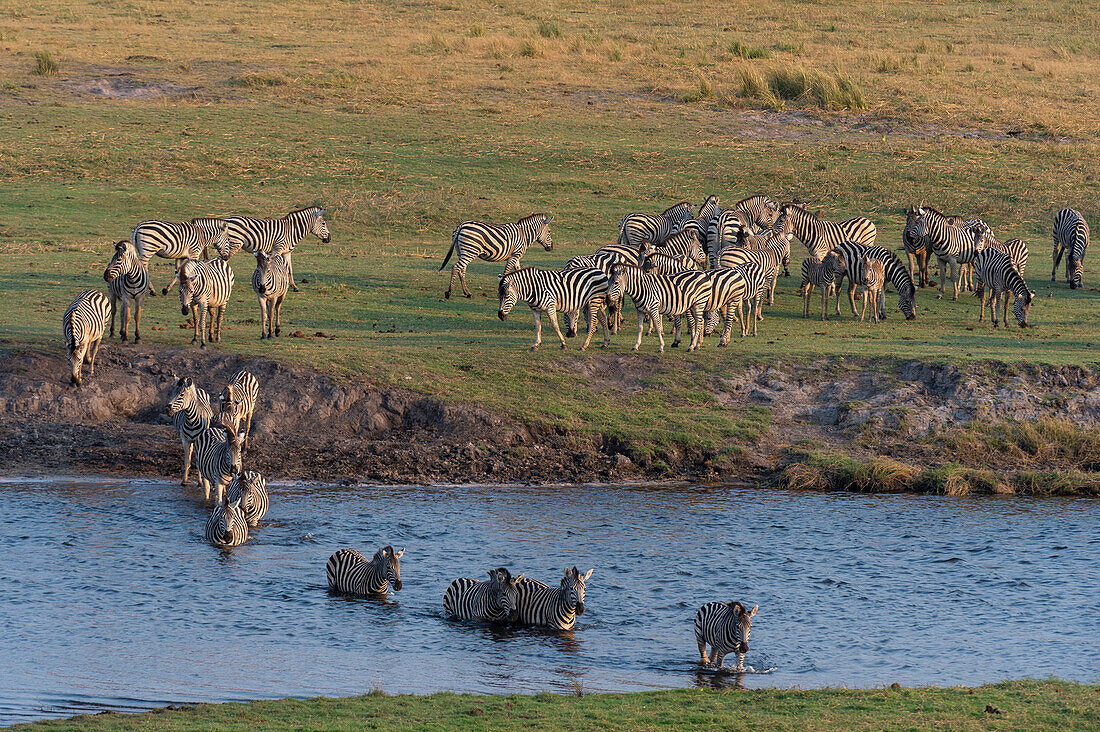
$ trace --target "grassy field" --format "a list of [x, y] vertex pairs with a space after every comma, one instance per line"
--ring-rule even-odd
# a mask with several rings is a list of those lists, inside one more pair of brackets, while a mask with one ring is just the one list
[[[455, 399], [469, 399], [528, 420], [652, 442], [708, 445], [753, 438], [769, 424], [766, 412], [718, 407], [705, 385], [750, 361], [852, 355], [939, 360], [986, 359], [1062, 364], [1095, 363], [1100, 334], [1095, 288], [1074, 292], [1047, 281], [1053, 212], [1072, 203], [1097, 226], [1100, 41], [1090, 3], [826, 4], [611, 3], [600, 10], [578, 3], [315, 2], [70, 4], [48, 0], [0, 14], [0, 181], [8, 194], [0, 198], [0, 345], [59, 344], [59, 317], [77, 291], [98, 286], [111, 246], [139, 220], [231, 213], [275, 215], [312, 202], [327, 205], [333, 243], [305, 240], [295, 258], [296, 275], [308, 281], [284, 308], [288, 336], [273, 344], [258, 342], [258, 311], [248, 285], [250, 260], [236, 258], [237, 287], [222, 348], [309, 363]], [[793, 278], [784, 282], [758, 338], [692, 354], [673, 351], [656, 358], [656, 340], [645, 339], [638, 359], [649, 372], [636, 383], [616, 382], [614, 364], [593, 378], [594, 355], [559, 351], [551, 339], [537, 355], [526, 351], [534, 331], [522, 309], [505, 324], [495, 319], [497, 266], [477, 261], [469, 271], [473, 300], [443, 301], [447, 273], [437, 273], [454, 223], [469, 218], [509, 221], [536, 210], [553, 212], [554, 252], [531, 251], [524, 264], [553, 266], [614, 239], [621, 215], [715, 192], [726, 202], [754, 192], [801, 198], [831, 217], [865, 214], [879, 226], [879, 242], [898, 247], [904, 206], [922, 199], [985, 218], [1003, 238], [1020, 235], [1033, 245], [1028, 277], [1039, 294], [1030, 330], [993, 330], [977, 323], [976, 301], [942, 302], [922, 290], [916, 322], [903, 322], [893, 302], [885, 325], [803, 320]], [[186, 344], [175, 296], [148, 300], [144, 336], [149, 344]], [[633, 325], [611, 347], [628, 355]], [[158, 258], [153, 281], [165, 282], [170, 266]]]
[[527, 730], [731, 730], [735, 729], [820, 730], [947, 729], [960, 730], [1089, 730], [1100, 724], [1099, 687], [1060, 682], [1018, 681], [973, 688], [891, 688], [874, 690], [758, 691], [716, 691], [697, 689], [625, 694], [603, 694], [574, 697], [551, 695], [492, 697], [446, 694], [423, 697], [371, 695], [342, 699], [287, 700], [238, 704], [207, 705], [135, 715], [106, 714], [21, 726], [14, 729], [165, 730], [368, 729], [403, 730]]

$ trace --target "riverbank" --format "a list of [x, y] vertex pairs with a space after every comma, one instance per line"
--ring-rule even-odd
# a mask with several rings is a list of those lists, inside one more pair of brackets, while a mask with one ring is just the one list
[[[1056, 495], [1100, 495], [1100, 373], [1086, 367], [1026, 366], [986, 363], [947, 365], [883, 359], [819, 359], [806, 363], [743, 364], [696, 379], [702, 405], [696, 431], [655, 436], [653, 428], [609, 430], [586, 424], [573, 428], [431, 393], [431, 384], [401, 389], [303, 366], [214, 350], [111, 345], [101, 351], [97, 374], [82, 390], [67, 385], [67, 364], [58, 350], [6, 346], [0, 368], [0, 459], [9, 474], [98, 473], [173, 478], [181, 468], [181, 448], [165, 411], [175, 375], [189, 376], [214, 393], [240, 368], [257, 374], [263, 387], [246, 464], [272, 478], [343, 483], [423, 484], [436, 483], [568, 483], [661, 480], [763, 483], [805, 489]], [[657, 403], [681, 389], [675, 380], [645, 378], [655, 367], [644, 359], [589, 353], [587, 371], [592, 381], [649, 393]]]
[[659, 729], [696, 730], [767, 729], [776, 730], [930, 729], [1091, 730], [1100, 725], [1100, 686], [1053, 681], [1013, 681], [971, 688], [905, 688], [895, 685], [882, 689], [862, 689], [720, 691], [697, 689], [621, 694], [566, 696], [552, 694], [500, 696], [437, 694], [429, 696], [389, 696], [378, 692], [352, 698], [266, 701], [168, 708], [137, 715], [109, 713], [17, 726], [12, 729], [170, 730], [367, 729], [412, 730], [492, 729], [497, 730], [655, 730]]

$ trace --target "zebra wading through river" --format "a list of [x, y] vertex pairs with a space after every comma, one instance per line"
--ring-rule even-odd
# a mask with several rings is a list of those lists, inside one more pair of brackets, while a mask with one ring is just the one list
[[370, 561], [356, 549], [343, 548], [331, 555], [326, 564], [326, 576], [329, 587], [332, 591], [359, 596], [386, 595], [390, 587], [395, 591], [401, 591], [400, 560], [406, 549], [396, 550], [391, 546], [386, 546], [379, 549]]
[[194, 445], [199, 436], [209, 428], [213, 417], [210, 394], [194, 385], [192, 377], [181, 378], [177, 377], [175, 381], [174, 390], [167, 406], [167, 411], [180, 437], [184, 450], [184, 465], [181, 485], [186, 485], [190, 469]]
[[220, 502], [214, 507], [205, 527], [205, 536], [207, 541], [216, 547], [233, 547], [243, 545], [248, 540], [248, 523], [239, 502], [226, 501], [224, 504]]
[[100, 343], [111, 312], [111, 305], [107, 297], [97, 290], [85, 290], [77, 296], [67, 308], [62, 319], [62, 334], [66, 344], [71, 371], [71, 382], [80, 387], [83, 383], [82, 368], [85, 363], [89, 365], [89, 378], [94, 376], [95, 361]]
[[260, 520], [267, 512], [269, 505], [269, 499], [266, 489], [266, 481], [259, 472], [248, 470], [233, 476], [227, 488], [226, 494], [230, 502], [235, 502], [239, 500], [249, 526], [254, 527], [258, 525]]
[[[751, 620], [758, 611], [758, 606], [754, 606], [751, 610], [747, 612], [742, 602], [711, 602], [704, 605], [698, 610], [694, 623], [695, 635], [703, 666], [712, 664], [718, 668], [722, 668], [724, 657], [730, 653], [735, 653], [739, 656], [737, 670], [744, 670], [744, 655], [749, 651], [748, 641], [752, 624]], [[714, 655], [708, 656], [706, 648], [709, 644]]]
[[227, 244], [228, 224], [224, 219], [212, 218], [196, 218], [186, 222], [169, 222], [153, 220], [140, 223], [132, 230], [131, 241], [143, 265], [148, 266], [153, 255], [176, 260], [176, 265], [172, 280], [163, 289], [162, 294], [166, 294], [178, 280], [179, 259], [203, 260], [208, 257], [208, 249], [212, 246], [219, 252]]
[[1004, 319], [1007, 327], [1007, 313], [1010, 295], [1014, 296], [1013, 311], [1019, 325], [1023, 328], [1028, 326], [1027, 317], [1035, 295], [1028, 287], [1026, 282], [1017, 270], [1009, 256], [1000, 250], [991, 248], [979, 252], [975, 260], [975, 274], [979, 281], [990, 290], [988, 295], [983, 291], [981, 295], [981, 310], [979, 322], [983, 321], [987, 299], [991, 305], [992, 322], [995, 329], [998, 325], [998, 306], [1002, 297], [1004, 298]]
[[536, 580], [525, 578], [517, 582], [517, 619], [522, 625], [540, 626], [566, 631], [574, 629], [577, 616], [585, 612], [585, 601], [586, 583], [594, 572], [593, 568], [582, 575], [575, 566], [565, 569], [565, 574], [556, 589]]
[[471, 578], [460, 578], [452, 581], [445, 592], [443, 599], [443, 611], [447, 617], [462, 620], [471, 620], [495, 623], [513, 622], [517, 619], [517, 603], [518, 595], [517, 584], [524, 581], [524, 574], [514, 578], [506, 568], [502, 567], [488, 571], [490, 579], [486, 581], [481, 581]]
[[226, 216], [228, 231], [225, 245], [217, 248], [219, 256], [227, 261], [237, 252], [243, 250], [252, 253], [263, 252], [270, 255], [280, 254], [284, 257], [288, 272], [290, 288], [295, 292], [299, 291], [293, 277], [292, 254], [298, 243], [308, 234], [313, 234], [323, 243], [330, 243], [331, 237], [325, 217], [326, 210], [319, 206], [312, 206], [292, 211], [281, 218], [261, 218], [245, 216]]
[[205, 499], [209, 501], [211, 488], [215, 490], [216, 502], [221, 504], [225, 489], [233, 476], [242, 472], [242, 459], [241, 454], [242, 438], [232, 427], [232, 421], [223, 413], [220, 417], [218, 426], [209, 428], [200, 433], [194, 441], [196, 465], [204, 492]]
[[1071, 289], [1082, 287], [1084, 255], [1089, 244], [1090, 232], [1087, 222], [1081, 214], [1072, 208], [1065, 208], [1055, 216], [1053, 230], [1053, 263], [1051, 281], [1056, 282], [1056, 271], [1064, 254], [1066, 257], [1066, 279]]
[[222, 321], [226, 304], [230, 298], [234, 281], [234, 274], [227, 262], [219, 258], [199, 262], [184, 259], [179, 269], [179, 295], [182, 314], [191, 316], [193, 320], [194, 334], [191, 344], [199, 343], [201, 348], [206, 348], [206, 321], [209, 314], [209, 322], [210, 342], [220, 342]]
[[504, 275], [520, 268], [520, 260], [531, 244], [538, 242], [547, 252], [554, 248], [548, 225], [554, 220], [549, 214], [531, 214], [515, 223], [497, 225], [476, 221], [467, 221], [460, 224], [453, 230], [451, 247], [439, 269], [443, 270], [454, 253], [456, 261], [452, 268], [449, 286], [443, 295], [449, 300], [457, 276], [460, 280], [464, 295], [468, 298], [473, 297], [467, 287], [465, 275], [468, 266], [476, 257], [491, 262], [506, 261]]
[[140, 342], [140, 325], [143, 302], [149, 291], [149, 268], [142, 264], [132, 243], [123, 239], [115, 244], [115, 252], [103, 274], [103, 278], [107, 283], [111, 306], [110, 338], [114, 336], [115, 328], [115, 318], [121, 302], [120, 329], [120, 338], [122, 342], [127, 342], [131, 311], [134, 310], [134, 344]]
[[581, 350], [587, 350], [598, 321], [603, 328], [605, 349], [610, 342], [607, 318], [604, 306], [608, 292], [608, 278], [601, 270], [588, 268], [559, 271], [528, 267], [500, 276], [498, 288], [499, 302], [498, 319], [505, 320], [518, 301], [522, 299], [530, 306], [535, 323], [536, 339], [530, 350], [537, 350], [541, 343], [541, 313], [546, 313], [559, 339], [562, 349], [566, 349], [567, 345], [558, 321], [558, 312], [566, 313], [569, 338], [576, 337], [577, 319], [571, 315], [584, 312], [588, 328]]

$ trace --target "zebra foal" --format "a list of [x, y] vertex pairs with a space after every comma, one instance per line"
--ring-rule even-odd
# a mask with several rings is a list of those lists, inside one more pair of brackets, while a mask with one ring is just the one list
[[[863, 262], [868, 258], [883, 262], [886, 279], [894, 286], [898, 293], [898, 305], [907, 320], [913, 320], [916, 316], [915, 288], [908, 270], [898, 257], [892, 252], [881, 246], [865, 246], [854, 242], [846, 241], [836, 247], [836, 252], [843, 263], [845, 269], [836, 276], [836, 313], [840, 315], [840, 285], [846, 276], [849, 282], [848, 297], [853, 317], [859, 317], [855, 304], [856, 286], [864, 281]], [[881, 311], [880, 318], [886, 319], [885, 311]]]
[[863, 284], [862, 295], [862, 309], [860, 315], [860, 322], [864, 321], [869, 298], [873, 304], [873, 321], [877, 324], [880, 319], [880, 312], [885, 313], [885, 298], [884, 294], [885, 282], [885, 269], [882, 261], [866, 257], [862, 261]]
[[547, 251], [551, 251], [554, 245], [548, 228], [554, 217], [540, 213], [530, 215], [514, 223], [497, 225], [476, 221], [467, 221], [460, 224], [453, 230], [451, 247], [439, 269], [443, 271], [453, 254], [458, 258], [453, 266], [449, 285], [443, 296], [449, 300], [457, 276], [460, 280], [464, 295], [468, 298], [473, 297], [467, 287], [465, 275], [468, 266], [476, 257], [491, 262], [506, 261], [504, 275], [520, 268], [521, 259], [531, 244], [538, 242]]
[[574, 630], [577, 616], [585, 612], [585, 601], [586, 583], [594, 572], [593, 568], [583, 574], [575, 567], [565, 569], [564, 575], [557, 588], [552, 588], [548, 585], [533, 579], [525, 578], [517, 582], [517, 621], [523, 625], [540, 626], [565, 631]]
[[207, 541], [213, 545], [222, 548], [240, 546], [248, 540], [248, 523], [239, 501], [231, 502], [227, 500], [224, 504], [219, 502], [213, 509], [205, 528], [205, 536]]
[[573, 316], [585, 311], [588, 328], [586, 338], [581, 347], [582, 352], [588, 348], [598, 320], [604, 329], [604, 349], [610, 344], [610, 338], [604, 305], [608, 291], [608, 279], [601, 270], [588, 268], [556, 271], [527, 267], [500, 276], [498, 288], [499, 301], [498, 318], [504, 321], [520, 299], [527, 301], [535, 321], [536, 339], [530, 350], [537, 350], [541, 343], [542, 313], [546, 313], [559, 339], [562, 349], [566, 349], [567, 345], [558, 321], [558, 312], [567, 314], [567, 332], [570, 338], [577, 334], [577, 318]]
[[821, 288], [822, 300], [821, 321], [828, 321], [827, 308], [828, 302], [836, 287], [836, 277], [845, 270], [843, 263], [839, 256], [834, 251], [830, 251], [821, 261], [810, 256], [803, 260], [801, 267], [802, 282], [801, 289], [804, 304], [803, 313], [804, 318], [809, 317], [810, 297], [815, 287]]
[[[738, 653], [738, 665], [736, 670], [740, 671], [744, 669], [744, 656], [749, 650], [748, 641], [751, 630], [752, 620], [759, 608], [755, 606], [748, 612], [742, 602], [734, 602], [711, 602], [704, 605], [698, 610], [694, 623], [695, 635], [703, 666], [712, 664], [717, 668], [722, 669], [724, 657], [730, 653]], [[707, 649], [708, 644], [711, 648], [713, 656], [708, 656]]]
[[172, 395], [167, 406], [167, 411], [180, 436], [184, 451], [184, 465], [181, 485], [186, 485], [190, 469], [194, 444], [200, 435], [208, 429], [213, 418], [210, 394], [194, 385], [192, 377], [180, 378], [176, 377]]
[[269, 498], [266, 489], [266, 482], [262, 475], [255, 471], [250, 470], [234, 475], [228, 486], [226, 494], [230, 502], [239, 502], [249, 526], [254, 527], [258, 525], [260, 520], [267, 512], [269, 505]]
[[1071, 290], [1082, 287], [1084, 255], [1089, 244], [1090, 232], [1087, 222], [1081, 214], [1072, 208], [1065, 208], [1054, 217], [1053, 238], [1054, 243], [1051, 281], [1056, 282], [1056, 272], [1064, 254], [1066, 257], [1066, 278]]
[[235, 275], [226, 261], [218, 258], [197, 262], [185, 258], [179, 268], [179, 295], [182, 315], [191, 315], [194, 326], [194, 335], [191, 344], [200, 343], [200, 348], [206, 348], [206, 320], [209, 313], [209, 330], [211, 342], [221, 342], [221, 328], [225, 307], [230, 298]]
[[359, 596], [386, 595], [390, 587], [395, 591], [401, 591], [400, 560], [406, 549], [395, 551], [392, 546], [386, 546], [379, 549], [369, 562], [364, 555], [355, 549], [343, 548], [331, 555], [326, 564], [326, 576], [329, 588], [335, 592]]
[[255, 252], [256, 266], [251, 278], [252, 287], [257, 297], [261, 313], [261, 340], [280, 335], [281, 323], [281, 307], [292, 282], [292, 276], [288, 259], [284, 254], [270, 255], [261, 251]]
[[94, 376], [95, 361], [100, 343], [111, 312], [111, 306], [107, 297], [97, 290], [86, 290], [79, 294], [67, 308], [62, 319], [62, 333], [66, 344], [71, 370], [71, 383], [81, 387], [83, 383], [82, 370], [83, 364], [89, 364], [89, 378]]
[[983, 290], [981, 297], [981, 310], [979, 322], [983, 321], [987, 299], [990, 303], [992, 320], [994, 329], [998, 326], [998, 307], [1002, 296], [1004, 300], [1004, 319], [1007, 326], [1007, 315], [1010, 292], [1014, 297], [1013, 311], [1020, 328], [1028, 327], [1027, 319], [1035, 294], [1030, 290], [1008, 255], [998, 249], [987, 249], [978, 253], [974, 263], [977, 277], [980, 283], [991, 290], [987, 296]]
[[147, 266], [142, 264], [132, 243], [123, 239], [115, 244], [115, 252], [103, 274], [103, 279], [107, 282], [111, 305], [111, 314], [110, 337], [114, 336], [115, 317], [121, 301], [120, 336], [122, 342], [127, 342], [132, 302], [134, 311], [134, 344], [140, 342], [140, 325], [143, 302], [149, 291], [149, 271]]
[[481, 581], [471, 578], [459, 578], [451, 582], [443, 596], [443, 609], [445, 616], [460, 620], [471, 620], [498, 623], [511, 622], [517, 620], [517, 585], [524, 580], [524, 574], [513, 578], [508, 570], [502, 567], [488, 571], [489, 581]]

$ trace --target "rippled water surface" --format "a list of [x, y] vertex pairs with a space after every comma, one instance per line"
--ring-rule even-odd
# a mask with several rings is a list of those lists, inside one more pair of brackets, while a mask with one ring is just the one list
[[[244, 546], [225, 553], [203, 543], [206, 510], [194, 493], [161, 481], [5, 480], [0, 488], [0, 723], [104, 709], [142, 709], [171, 703], [359, 693], [378, 687], [388, 692], [510, 692], [636, 690], [710, 683], [787, 686], [977, 683], [1026, 676], [1100, 681], [1100, 502], [1092, 500], [957, 498], [804, 494], [739, 488], [585, 487], [341, 488], [275, 485], [267, 521]], [[594, 569], [584, 614], [572, 635], [461, 625], [441, 618], [441, 597], [450, 580], [502, 565], [555, 584], [566, 565]], [[718, 678], [698, 673], [692, 623], [696, 607], [714, 598], [759, 604], [746, 664], [774, 673]], [[353, 546], [368, 554], [386, 543], [408, 548], [402, 562], [404, 589], [387, 602], [332, 597], [325, 587], [324, 562], [338, 547]]]

